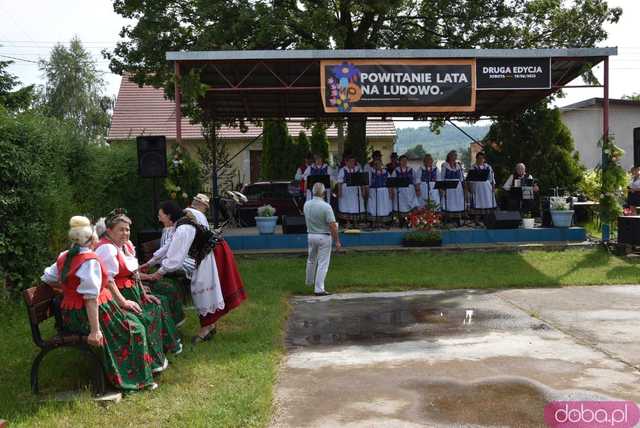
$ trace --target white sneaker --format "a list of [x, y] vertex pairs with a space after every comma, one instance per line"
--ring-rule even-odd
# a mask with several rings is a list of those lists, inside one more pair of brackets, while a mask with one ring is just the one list
[[145, 390], [150, 391], [156, 390], [158, 388], [158, 384], [155, 382], [153, 382], [145, 388]]

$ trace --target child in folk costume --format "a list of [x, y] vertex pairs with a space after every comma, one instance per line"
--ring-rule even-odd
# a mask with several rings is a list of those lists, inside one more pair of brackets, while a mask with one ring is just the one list
[[406, 187], [402, 187], [398, 188], [394, 198], [393, 204], [394, 210], [399, 210], [399, 215], [406, 215], [412, 212], [417, 207], [416, 188], [413, 168], [407, 167], [408, 159], [406, 155], [402, 155], [400, 158], [400, 165], [395, 170], [392, 177], [403, 178], [407, 178], [410, 184]]
[[449, 215], [454, 215], [460, 218], [465, 209], [465, 203], [463, 183], [464, 177], [464, 172], [461, 165], [457, 160], [457, 152], [454, 149], [447, 154], [446, 160], [442, 165], [440, 171], [440, 181], [457, 181], [458, 183], [456, 187], [452, 189], [447, 189], [443, 192], [442, 203], [442, 210]]
[[[303, 175], [305, 182], [306, 197], [306, 201], [314, 200], [311, 189], [308, 185], [308, 177], [311, 176], [328, 175], [330, 178], [333, 172], [328, 164], [325, 163], [321, 155], [316, 154], [314, 157], [314, 162], [307, 167]], [[325, 198], [327, 203], [330, 203], [331, 190], [329, 185], [325, 192]]]
[[196, 267], [191, 277], [191, 287], [192, 299], [198, 313], [201, 327], [197, 335], [193, 339], [193, 344], [210, 340], [216, 333], [215, 322], [224, 315], [239, 306], [246, 298], [244, 287], [232, 252], [225, 240], [217, 239], [209, 229], [208, 222], [204, 220], [197, 214], [207, 210], [208, 204], [198, 201], [194, 198], [193, 206], [184, 210], [185, 216], [176, 223], [176, 230], [165, 257], [162, 261], [161, 266], [149, 279], [153, 281], [159, 280], [168, 272], [172, 272], [181, 268], [188, 257], [193, 258]]
[[393, 211], [392, 202], [392, 189], [387, 188], [386, 181], [390, 175], [384, 167], [381, 159], [376, 159], [373, 164], [373, 167], [370, 173], [367, 210], [370, 221], [375, 222], [387, 223], [391, 221], [391, 216]]
[[495, 191], [495, 179], [493, 170], [490, 165], [486, 163], [486, 156], [483, 152], [479, 152], [476, 156], [476, 161], [471, 170], [488, 171], [488, 176], [486, 181], [469, 181], [469, 183], [471, 194], [471, 207], [474, 211], [475, 214], [484, 214], [496, 208]]
[[417, 198], [419, 207], [425, 207], [430, 202], [438, 206], [440, 210], [440, 196], [439, 191], [435, 189], [435, 185], [439, 178], [438, 168], [433, 165], [433, 157], [429, 154], [425, 154], [423, 161], [423, 165], [417, 171], [415, 176], [416, 182]]
[[63, 295], [61, 306], [63, 328], [70, 332], [87, 336], [87, 343], [92, 346], [101, 358], [108, 380], [114, 387], [125, 390], [156, 389], [152, 374], [152, 360], [144, 325], [132, 312], [140, 309], [134, 302], [128, 301], [119, 296], [114, 299], [108, 285], [108, 274], [91, 248], [97, 243], [98, 238], [86, 217], [76, 216], [70, 219], [69, 237], [73, 243], [71, 249], [60, 254], [56, 262], [44, 271], [42, 281], [49, 284], [61, 284]]
[[338, 217], [347, 222], [347, 227], [349, 227], [351, 222], [359, 219], [361, 213], [365, 212], [364, 198], [365, 192], [364, 186], [348, 186], [347, 183], [351, 175], [355, 173], [359, 173], [360, 169], [352, 155], [348, 155], [346, 161], [346, 165], [339, 170], [337, 179], [338, 199]]
[[142, 285], [140, 279], [139, 268], [134, 246], [129, 239], [131, 221], [122, 209], [114, 209], [107, 217], [100, 220], [97, 225], [98, 233], [101, 237], [96, 247], [96, 252], [107, 273], [111, 291], [117, 296], [121, 295], [123, 299], [135, 302], [141, 310], [136, 313], [146, 328], [149, 345], [156, 369], [160, 371], [167, 367], [168, 363], [164, 355], [165, 352], [181, 353], [182, 347], [175, 324], [171, 316], [170, 306], [164, 296], [156, 296], [148, 292]]

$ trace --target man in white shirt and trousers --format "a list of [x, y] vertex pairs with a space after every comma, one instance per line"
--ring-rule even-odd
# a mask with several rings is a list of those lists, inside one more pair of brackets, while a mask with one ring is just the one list
[[325, 186], [319, 182], [314, 184], [312, 189], [313, 199], [306, 202], [304, 206], [304, 213], [308, 236], [308, 256], [306, 272], [306, 285], [314, 285], [314, 294], [317, 296], [325, 296], [331, 294], [325, 291], [324, 282], [328, 271], [330, 260], [332, 244], [332, 237], [335, 242], [336, 250], [341, 249], [341, 244], [338, 232], [338, 226], [331, 205], [324, 200], [325, 190]]

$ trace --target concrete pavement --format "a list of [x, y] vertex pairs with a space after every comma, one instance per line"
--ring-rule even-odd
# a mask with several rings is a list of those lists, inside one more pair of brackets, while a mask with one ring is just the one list
[[288, 351], [282, 366], [276, 392], [276, 410], [272, 423], [275, 427], [496, 426], [544, 426], [543, 409], [547, 401], [574, 399], [624, 399], [640, 402], [639, 339], [639, 320], [640, 286], [608, 286], [494, 291], [465, 290], [333, 295], [324, 298], [300, 297], [292, 299], [293, 310], [288, 322], [286, 340]]

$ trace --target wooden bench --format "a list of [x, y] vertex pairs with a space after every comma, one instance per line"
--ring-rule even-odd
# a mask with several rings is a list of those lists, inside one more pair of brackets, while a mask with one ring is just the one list
[[[105, 395], [105, 372], [101, 360], [91, 349], [87, 342], [87, 336], [78, 335], [64, 330], [59, 306], [60, 294], [47, 284], [41, 284], [23, 291], [23, 298], [26, 304], [34, 343], [39, 347], [40, 351], [33, 361], [31, 372], [31, 387], [34, 394], [39, 394], [39, 385], [38, 380], [40, 364], [45, 356], [54, 349], [65, 347], [72, 347], [79, 350], [94, 362], [94, 370], [92, 382], [94, 394]], [[55, 318], [55, 326], [57, 333], [51, 338], [43, 339], [39, 324], [53, 317]]]

